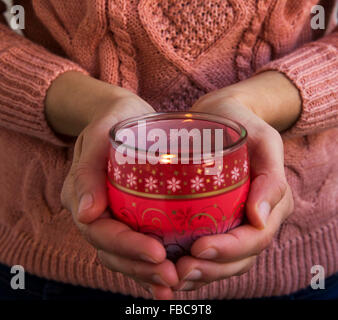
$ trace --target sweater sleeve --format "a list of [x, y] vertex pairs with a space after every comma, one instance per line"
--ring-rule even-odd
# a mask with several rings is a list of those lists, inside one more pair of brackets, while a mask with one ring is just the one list
[[88, 73], [78, 65], [69, 60], [65, 59], [53, 54], [42, 47], [17, 34], [4, 24], [0, 22], [0, 127], [6, 128], [12, 130], [44, 140], [56, 145], [63, 146], [68, 146], [66, 140], [57, 135], [48, 124], [45, 116], [44, 107], [44, 103], [47, 91], [53, 80], [63, 73], [71, 70]]
[[300, 116], [294, 125], [285, 132], [285, 135], [289, 136], [310, 134], [325, 129], [338, 126], [338, 27], [332, 33], [316, 41], [309, 43], [280, 59], [270, 62], [257, 72], [261, 72], [271, 70], [279, 71], [289, 78], [299, 90], [302, 101], [302, 111]]

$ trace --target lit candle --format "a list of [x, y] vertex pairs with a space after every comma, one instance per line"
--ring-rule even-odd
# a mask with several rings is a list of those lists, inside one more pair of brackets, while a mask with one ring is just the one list
[[[246, 140], [246, 131], [241, 125], [230, 120], [213, 115], [198, 113], [173, 112], [147, 115], [117, 124], [111, 129], [111, 144], [107, 180], [109, 205], [115, 217], [137, 231], [153, 236], [162, 242], [167, 251], [168, 258], [174, 260], [181, 256], [189, 254], [192, 243], [201, 236], [227, 232], [241, 223], [243, 219], [245, 203], [248, 195], [250, 182], [249, 163]], [[135, 154], [136, 158], [134, 162], [120, 164], [117, 160], [122, 150], [131, 151], [126, 161]], [[127, 128], [128, 139], [122, 140], [124, 148], [119, 149], [121, 142], [117, 142], [116, 131]], [[195, 162], [195, 155], [200, 152], [200, 162]], [[221, 133], [222, 138], [220, 146], [217, 139]], [[127, 145], [136, 142], [140, 145]], [[143, 161], [138, 161], [141, 156]]]

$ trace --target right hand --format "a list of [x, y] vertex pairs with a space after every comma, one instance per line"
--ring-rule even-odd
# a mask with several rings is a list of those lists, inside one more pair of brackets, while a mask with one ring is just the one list
[[[163, 245], [154, 238], [134, 231], [127, 225], [112, 218], [107, 208], [106, 173], [106, 162], [109, 149], [108, 131], [115, 123], [129, 117], [154, 112], [151, 106], [137, 96], [127, 90], [110, 85], [75, 72], [69, 72], [56, 79], [49, 90], [46, 102], [46, 114], [51, 125], [57, 132], [70, 135], [74, 134], [74, 128], [81, 129], [81, 125], [85, 127], [80, 132], [75, 145], [72, 166], [65, 180], [61, 195], [62, 204], [72, 213], [75, 223], [87, 241], [98, 250], [98, 255], [103, 264], [111, 270], [116, 272], [120, 272], [134, 279], [147, 289], [151, 290], [154, 297], [158, 299], [171, 299], [173, 295], [171, 287], [178, 283], [178, 276], [174, 264], [166, 258], [166, 253]], [[65, 116], [67, 119], [62, 120], [62, 103], [64, 103]], [[73, 126], [70, 117], [68, 116], [77, 114], [79, 118], [74, 117]], [[69, 91], [69, 87], [73, 86], [74, 90]], [[77, 108], [83, 112], [76, 113]], [[95, 102], [99, 102], [95, 108]], [[98, 97], [97, 92], [101, 93]], [[53, 117], [54, 113], [58, 114]]]

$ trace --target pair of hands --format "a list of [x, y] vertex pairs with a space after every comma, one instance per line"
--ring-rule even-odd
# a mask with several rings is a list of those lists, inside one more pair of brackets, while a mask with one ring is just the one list
[[[182, 257], [175, 264], [167, 259], [165, 249], [157, 240], [134, 231], [126, 225], [112, 218], [107, 208], [108, 203], [105, 184], [106, 166], [106, 156], [109, 149], [108, 132], [113, 124], [128, 117], [140, 115], [154, 111], [151, 106], [137, 96], [124, 89], [112, 86], [75, 72], [68, 72], [56, 79], [49, 90], [46, 101], [46, 116], [54, 130], [62, 134], [78, 136], [75, 146], [72, 166], [64, 184], [61, 196], [62, 204], [72, 212], [75, 223], [89, 243], [98, 250], [98, 255], [103, 264], [111, 270], [122, 273], [134, 279], [151, 292], [156, 299], [173, 299], [173, 290], [193, 290], [211, 282], [247, 272], [253, 265], [260, 252], [268, 247], [283, 221], [290, 215], [293, 209], [293, 201], [291, 191], [285, 177], [283, 158], [283, 142], [278, 132], [287, 128], [299, 117], [300, 103], [297, 89], [283, 76], [275, 72], [267, 72], [226, 88], [209, 93], [198, 100], [192, 107], [192, 111], [206, 112], [224, 116], [242, 123], [248, 131], [248, 146], [251, 165], [251, 186], [246, 209], [247, 223], [225, 234], [201, 237], [191, 247], [191, 255]], [[277, 92], [287, 97], [282, 100], [273, 95]], [[85, 91], [96, 94], [87, 97]]]

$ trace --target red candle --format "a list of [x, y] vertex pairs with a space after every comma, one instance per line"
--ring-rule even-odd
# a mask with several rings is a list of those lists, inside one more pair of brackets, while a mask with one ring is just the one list
[[135, 230], [153, 236], [164, 244], [169, 259], [175, 260], [181, 256], [189, 254], [192, 243], [201, 236], [223, 233], [239, 225], [242, 221], [250, 183], [249, 174], [249, 162], [246, 143], [247, 133], [243, 126], [231, 120], [217, 116], [203, 113], [193, 113], [175, 112], [152, 114], [137, 118], [129, 119], [115, 125], [110, 132], [111, 146], [108, 164], [107, 182], [110, 207], [115, 217], [129, 225]]

